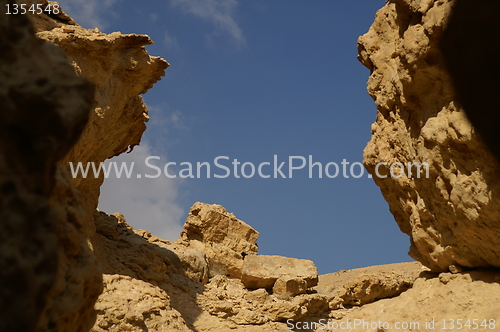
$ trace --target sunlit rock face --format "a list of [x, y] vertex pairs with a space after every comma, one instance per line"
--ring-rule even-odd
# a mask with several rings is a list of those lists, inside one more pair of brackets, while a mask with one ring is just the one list
[[[368, 91], [375, 101], [377, 108], [376, 120], [372, 127], [372, 137], [364, 152], [364, 162], [383, 194], [401, 230], [410, 236], [410, 255], [435, 271], [445, 271], [449, 268], [500, 267], [500, 245], [498, 241], [500, 234], [500, 168], [468, 121], [458, 102], [438, 46], [454, 1], [429, 1], [391, 0], [377, 13], [375, 21], [369, 31], [359, 39], [359, 59], [371, 72], [368, 83]], [[381, 162], [388, 163], [379, 167], [379, 175], [389, 175], [389, 165], [397, 162], [402, 163], [405, 170], [400, 170], [400, 165], [395, 167], [397, 177], [379, 178], [376, 173], [376, 165]], [[424, 167], [419, 173], [414, 165], [409, 172], [408, 163], [428, 163], [429, 171], [427, 178]]]

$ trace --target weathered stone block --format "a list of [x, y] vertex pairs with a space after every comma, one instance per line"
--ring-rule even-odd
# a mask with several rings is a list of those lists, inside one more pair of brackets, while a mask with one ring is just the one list
[[277, 279], [281, 277], [298, 277], [304, 279], [308, 288], [317, 285], [318, 279], [318, 272], [316, 266], [312, 261], [308, 260], [278, 256], [255, 255], [245, 256], [243, 263], [242, 281], [245, 286], [250, 289], [264, 288], [268, 289], [272, 289]]

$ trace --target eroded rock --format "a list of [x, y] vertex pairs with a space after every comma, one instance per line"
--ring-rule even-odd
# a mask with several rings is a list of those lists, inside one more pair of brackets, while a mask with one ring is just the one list
[[[337, 317], [332, 320], [338, 324], [348, 321], [363, 320], [369, 324], [380, 322], [384, 324], [383, 330], [419, 331], [425, 331], [450, 329], [450, 318], [455, 323], [467, 324], [468, 317], [480, 317], [475, 321], [471, 318], [469, 324], [477, 323], [476, 329], [488, 331], [498, 329], [497, 325], [500, 318], [499, 292], [500, 288], [500, 274], [489, 271], [476, 271], [456, 274], [443, 273], [444, 277], [434, 278], [418, 278], [412, 288], [396, 297], [368, 304], [354, 310], [342, 310], [332, 311], [331, 316]], [[359, 325], [355, 327], [351, 325], [346, 331], [355, 331], [366, 330]], [[462, 317], [463, 321], [457, 321], [458, 317]], [[425, 325], [434, 322], [434, 325]], [[457, 329], [456, 325], [453, 329]]]
[[307, 281], [302, 278], [296, 277], [283, 276], [277, 279], [273, 286], [272, 290], [275, 295], [283, 298], [287, 298], [292, 297], [299, 294], [305, 294], [307, 290]]
[[[359, 39], [359, 60], [372, 71], [368, 83], [368, 91], [374, 99], [378, 109], [376, 121], [372, 126], [372, 137], [364, 151], [364, 163], [382, 192], [401, 230], [410, 236], [410, 255], [435, 271], [448, 271], [450, 266], [457, 268], [500, 267], [500, 246], [497, 240], [500, 235], [500, 168], [494, 158], [471, 126], [459, 104], [438, 45], [454, 1], [446, 0], [430, 1], [390, 0], [377, 14], [375, 21], [369, 31]], [[399, 178], [388, 176], [390, 165], [397, 162], [403, 163], [404, 169]], [[409, 162], [428, 163], [428, 178], [425, 168], [409, 167]], [[378, 177], [375, 167], [380, 163], [387, 163], [378, 168], [379, 173], [387, 178]]]
[[360, 306], [380, 299], [391, 298], [399, 295], [413, 286], [413, 278], [403, 277], [405, 276], [392, 272], [394, 273], [363, 274], [343, 285], [343, 287], [334, 293], [334, 297], [330, 302], [330, 309], [337, 309], [341, 307]]
[[313, 262], [308, 260], [279, 256], [257, 255], [251, 255], [245, 257], [243, 265], [243, 270], [241, 279], [246, 288], [252, 289], [263, 288], [272, 289], [276, 281], [280, 278], [284, 277], [295, 278], [299, 278], [305, 281], [307, 287], [312, 287], [318, 284], [318, 274], [317, 269]]
[[[94, 303], [102, 289], [102, 280], [94, 257], [88, 244], [88, 215], [80, 210], [82, 205], [80, 193], [72, 186], [65, 168], [56, 163], [73, 148], [86, 124], [93, 102], [94, 87], [85, 79], [77, 76], [64, 53], [56, 47], [37, 39], [28, 15], [1, 15], [0, 20], [0, 170], [0, 297], [0, 331], [7, 331], [76, 331], [87, 332], [95, 320]], [[10, 2], [2, 0], [0, 5], [3, 9]]]
[[241, 276], [244, 256], [257, 254], [258, 248], [256, 243], [259, 233], [250, 226], [235, 217], [233, 213], [228, 213], [222, 206], [214, 204], [212, 205], [198, 202], [193, 205], [190, 210], [179, 239], [176, 242], [190, 248], [196, 249], [205, 253], [208, 263], [208, 271], [210, 276], [220, 275], [219, 274], [237, 277]]
[[[9, 264], [12, 273], [16, 274], [9, 291], [24, 303], [21, 308], [16, 306], [10, 295], [2, 297], [10, 302], [2, 312], [10, 318], [0, 320], [4, 324], [24, 324], [23, 332], [31, 330], [31, 326], [38, 324], [38, 331], [88, 331], [95, 320], [94, 304], [102, 289], [102, 274], [98, 266], [89, 240], [95, 233], [94, 214], [102, 178], [90, 179], [73, 178], [67, 162], [99, 162], [125, 151], [139, 143], [147, 116], [147, 110], [140, 97], [163, 73], [168, 64], [162, 59], [150, 57], [143, 47], [151, 42], [148, 36], [114, 34], [106, 35], [94, 30], [84, 30], [61, 11], [58, 15], [1, 15], [2, 66], [0, 72], [3, 77], [0, 94], [4, 94], [1, 124], [7, 127], [2, 131], [2, 149], [9, 154], [8, 166], [18, 170], [11, 174], [6, 173], [7, 185], [3, 191], [10, 202], [8, 208], [2, 209], [6, 220], [15, 217], [17, 228], [8, 227], [2, 234], [8, 234], [11, 240], [1, 242], [10, 249], [0, 251], [9, 255], [9, 259], [1, 262], [20, 262]], [[47, 1], [28, 0], [27, 5], [34, 4], [49, 5]], [[114, 237], [116, 230], [109, 228], [102, 233]], [[22, 193], [20, 180], [24, 177], [27, 192]], [[16, 252], [20, 245], [24, 245], [22, 259]], [[24, 224], [19, 222], [21, 215], [29, 216]], [[18, 196], [19, 204], [12, 204], [13, 196]], [[36, 39], [30, 18], [38, 32]], [[16, 283], [25, 290], [15, 290]], [[17, 239], [17, 235], [26, 237], [30, 233], [25, 240]], [[40, 38], [59, 46], [43, 42]], [[16, 331], [15, 327], [4, 330]]]
[[[94, 111], [90, 115], [89, 124], [84, 130], [79, 141], [62, 162], [68, 169], [70, 161], [76, 168], [77, 162], [82, 162], [85, 168], [88, 162], [93, 162], [97, 165], [107, 159], [130, 151], [138, 144], [146, 127], [145, 122], [149, 121], [148, 110], [140, 95], [145, 93], [163, 76], [168, 64], [163, 58], [150, 56], [144, 47], [153, 43], [147, 35], [113, 33], [109, 34], [101, 33], [97, 29], [89, 30], [76, 25], [59, 24], [57, 28], [38, 32], [38, 37], [58, 45], [69, 57], [75, 70], [78, 74], [87, 78], [96, 86]], [[85, 178], [80, 174], [71, 179], [85, 199], [85, 208], [92, 212], [97, 206], [100, 187], [104, 179], [103, 173], [96, 179], [92, 173]]]
[[153, 331], [191, 331], [187, 326], [180, 313], [170, 307], [170, 299], [167, 293], [163, 290], [149, 283], [123, 275], [104, 275], [104, 291], [97, 302], [95, 307], [98, 313], [98, 319], [91, 332], [118, 331], [128, 331], [132, 332]]

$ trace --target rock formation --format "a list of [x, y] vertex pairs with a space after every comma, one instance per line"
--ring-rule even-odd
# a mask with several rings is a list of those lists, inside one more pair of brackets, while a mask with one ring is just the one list
[[[411, 237], [410, 254], [429, 268], [415, 262], [365, 268], [319, 276], [313, 261], [258, 254], [258, 232], [219, 205], [196, 203], [192, 206], [178, 241], [165, 241], [144, 230], [134, 230], [120, 213], [112, 215], [96, 210], [102, 178], [72, 177], [68, 162], [98, 162], [130, 150], [139, 143], [149, 115], [141, 97], [161, 76], [168, 65], [165, 60], [147, 55], [144, 46], [151, 43], [149, 36], [108, 34], [82, 28], [63, 12], [50, 15], [0, 16], [0, 209], [0, 281], [7, 286], [0, 289], [0, 331], [29, 331], [158, 332], [171, 331], [289, 331], [291, 323], [296, 330], [322, 331], [326, 323], [346, 331], [377, 330], [423, 331], [450, 328], [449, 319], [470, 319], [470, 325], [481, 324], [481, 330], [494, 330], [500, 318], [500, 273], [476, 268], [499, 267], [498, 231], [499, 167], [464, 116], [446, 72], [438, 45], [453, 1], [441, 0], [391, 0], [380, 10], [370, 31], [359, 40], [360, 59], [371, 71], [368, 88], [378, 107], [372, 138], [365, 151], [365, 163], [379, 185], [401, 229]], [[375, 171], [378, 162], [388, 163], [377, 171], [388, 175], [390, 163], [427, 162], [430, 166], [428, 179], [424, 169], [397, 177], [377, 178]], [[47, 0], [30, 0], [26, 3], [48, 4]]]
[[318, 281], [318, 272], [313, 262], [309, 260], [300, 259], [277, 256], [260, 256], [252, 255], [246, 257], [243, 263], [242, 277], [241, 279], [244, 285], [250, 289], [264, 288], [272, 290], [276, 282], [281, 279], [280, 283], [285, 283], [293, 282], [292, 280], [286, 281], [282, 278], [299, 278], [304, 281], [307, 288], [316, 286]]
[[[416, 279], [412, 288], [397, 297], [378, 301], [358, 307], [332, 311], [330, 315], [333, 319], [330, 322], [331, 326], [344, 326], [346, 331], [436, 331], [446, 329], [450, 330], [473, 329], [484, 331], [493, 331], [497, 329], [500, 316], [500, 308], [498, 300], [498, 296], [500, 289], [500, 274], [493, 272], [479, 271], [458, 274], [442, 273], [437, 277], [431, 274], [427, 278], [423, 277]], [[320, 327], [314, 330], [321, 331]], [[461, 323], [463, 328], [458, 328]]]
[[[1, 112], [2, 138], [0, 163], [2, 220], [2, 261], [2, 285], [12, 285], [3, 289], [0, 322], [0, 330], [17, 331], [30, 331], [36, 327], [38, 331], [88, 331], [94, 323], [96, 316], [94, 305], [103, 288], [102, 275], [89, 241], [95, 232], [94, 214], [102, 178], [90, 179], [73, 178], [68, 168], [68, 162], [99, 162], [130, 149], [139, 142], [147, 120], [147, 109], [140, 97], [160, 78], [168, 64], [162, 59], [149, 56], [143, 46], [152, 43], [148, 36], [114, 34], [106, 35], [94, 30], [83, 29], [62, 12], [37, 15], [1, 15], [2, 77], [0, 90], [2, 103]], [[48, 1], [27, 1], [28, 5], [35, 3], [48, 6]], [[0, 4], [3, 8], [12, 1], [2, 0]]]
[[232, 213], [228, 213], [222, 206], [196, 203], [191, 209], [180, 236], [177, 242], [185, 244], [188, 247], [203, 253], [207, 256], [208, 273], [211, 277], [219, 274], [228, 275], [235, 277], [241, 277], [243, 264], [243, 258], [247, 255], [253, 255], [257, 253], [258, 247], [256, 243], [259, 233], [251, 227], [242, 221], [237, 219]]
[[498, 78], [500, 74], [500, 65], [495, 61], [484, 61], [488, 59], [496, 59], [500, 57], [500, 50], [496, 43], [491, 43], [500, 32], [500, 25], [494, 14], [500, 11], [500, 2], [494, 1], [456, 0], [453, 11], [441, 41], [441, 48], [444, 55], [448, 70], [451, 76], [460, 101], [468, 117], [499, 161], [500, 159], [500, 146], [497, 141], [500, 130], [500, 112], [498, 112], [497, 97], [500, 86]]
[[[87, 80], [77, 76], [61, 50], [36, 38], [29, 18], [24, 15], [0, 15], [0, 43], [1, 47], [0, 88], [0, 239], [0, 293], [0, 331], [33, 331], [38, 324], [39, 330], [84, 331], [91, 327], [95, 318], [92, 306], [103, 288], [94, 257], [88, 245], [85, 230], [85, 214], [78, 211], [80, 195], [71, 184], [64, 167], [55, 163], [64, 157], [76, 143], [86, 123], [93, 101], [94, 88]], [[5, 8], [6, 1], [0, 1], [0, 7]]]
[[[376, 121], [372, 126], [373, 137], [364, 150], [364, 162], [383, 194], [401, 230], [411, 237], [410, 255], [435, 271], [459, 270], [463, 268], [500, 267], [500, 246], [497, 240], [500, 235], [500, 167], [470, 124], [458, 102], [438, 46], [454, 1], [443, 0], [435, 1], [391, 0], [378, 12], [374, 23], [367, 34], [359, 39], [359, 60], [372, 71], [368, 83], [368, 91], [374, 99], [378, 109]], [[375, 172], [377, 163], [386, 162], [379, 169], [379, 174], [388, 175], [390, 165], [397, 162], [402, 163], [404, 170], [397, 166], [395, 173], [401, 177], [379, 178]], [[408, 167], [409, 162], [425, 163], [429, 164], [429, 177], [425, 173], [425, 166], [419, 171], [416, 166]]]
[[[93, 239], [94, 251], [103, 269], [106, 289], [97, 302], [98, 316], [97, 322], [92, 331], [119, 331], [126, 328], [132, 331], [140, 331], [145, 327], [157, 331], [163, 331], [158, 326], [176, 326], [180, 330], [207, 330], [210, 325], [222, 330], [237, 326], [271, 324], [288, 319], [297, 319], [321, 314], [328, 309], [328, 296], [313, 293], [311, 287], [317, 283], [318, 277], [316, 268], [311, 261], [275, 256], [258, 256], [256, 242], [259, 233], [219, 205], [195, 203], [191, 208], [183, 230], [178, 240], [174, 242], [163, 240], [145, 231], [131, 229], [121, 214], [109, 215], [102, 212], [96, 212], [97, 232]], [[271, 260], [283, 264], [282, 271], [268, 278], [262, 275], [262, 266]], [[256, 276], [253, 280], [273, 280], [269, 283], [247, 286], [245, 282], [249, 275]], [[280, 289], [272, 287], [279, 277], [286, 282]], [[145, 294], [140, 292], [138, 280], [147, 285]], [[301, 291], [295, 291], [293, 286], [302, 281], [304, 285]], [[128, 294], [127, 288], [138, 290]], [[161, 298], [165, 306], [159, 306]]]

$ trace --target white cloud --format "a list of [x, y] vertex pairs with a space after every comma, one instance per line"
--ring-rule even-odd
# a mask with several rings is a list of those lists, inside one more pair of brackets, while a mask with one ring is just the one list
[[[182, 206], [176, 202], [178, 195], [180, 183], [179, 179], [170, 179], [163, 174], [156, 179], [145, 178], [145, 174], [156, 175], [157, 171], [145, 165], [145, 159], [154, 154], [148, 144], [140, 144], [129, 154], [125, 154], [111, 159], [106, 162], [118, 162], [118, 169], [123, 161], [130, 165], [134, 162], [132, 177], [128, 180], [124, 174], [118, 179], [114, 174], [105, 180], [101, 188], [99, 203], [99, 209], [108, 213], [120, 212], [124, 215], [128, 223], [136, 229], [144, 229], [159, 237], [169, 240], [178, 239], [187, 211], [183, 211]], [[150, 163], [162, 168], [168, 161], [163, 155], [160, 160], [150, 160]], [[137, 174], [142, 174], [141, 178], [137, 178]]]
[[163, 102], [155, 105], [148, 105], [150, 120], [147, 124], [147, 129], [144, 136], [150, 142], [153, 147], [168, 151], [168, 149], [179, 144], [181, 137], [190, 131], [189, 122], [195, 121], [195, 119], [191, 117], [186, 118], [182, 112], [172, 107], [167, 102]]
[[171, 5], [175, 7], [180, 7], [184, 12], [189, 13], [213, 24], [216, 28], [214, 32], [207, 35], [207, 42], [212, 45], [214, 36], [228, 35], [237, 48], [241, 48], [246, 47], [246, 40], [241, 29], [234, 18], [234, 13], [235, 9], [238, 4], [237, 0], [171, 0]]
[[176, 37], [171, 35], [167, 32], [165, 32], [164, 42], [167, 49], [172, 50], [179, 50], [180, 48]]
[[109, 16], [112, 15], [110, 10], [111, 6], [119, 0], [59, 0], [62, 10], [71, 16], [77, 23], [86, 28], [91, 29], [97, 27], [101, 30], [104, 30], [107, 26], [107, 21], [109, 20]]
[[184, 116], [183, 115], [180, 111], [177, 110], [172, 112], [167, 120], [167, 122], [171, 123], [176, 129], [185, 129], [187, 128], [184, 123], [183, 120]]

